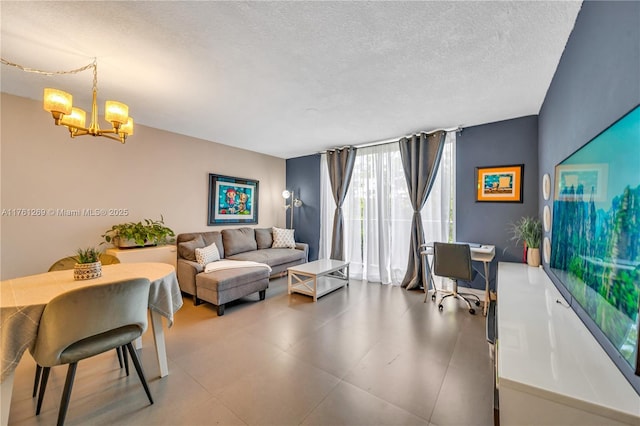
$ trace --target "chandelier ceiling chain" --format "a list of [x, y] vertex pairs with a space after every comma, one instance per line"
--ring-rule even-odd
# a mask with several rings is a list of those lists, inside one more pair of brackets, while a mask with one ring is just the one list
[[91, 122], [89, 127], [85, 127], [86, 119], [86, 111], [72, 106], [72, 95], [61, 90], [48, 88], [44, 88], [44, 109], [52, 114], [56, 125], [63, 125], [68, 128], [71, 137], [90, 135], [95, 137], [100, 136], [119, 141], [124, 144], [127, 137], [133, 134], [133, 120], [128, 114], [128, 105], [115, 101], [105, 101], [105, 120], [111, 123], [113, 129], [105, 130], [100, 129], [98, 122], [97, 93], [97, 57], [91, 63], [79, 68], [67, 71], [46, 71], [23, 66], [9, 61], [0, 57], [2, 64], [14, 67], [26, 72], [50, 76], [55, 75], [76, 74], [89, 69], [93, 69], [93, 97], [91, 115]]
[[89, 69], [97, 66], [97, 58], [94, 58], [93, 62], [80, 68], [72, 70], [64, 71], [46, 71], [23, 66], [19, 64], [15, 63], [9, 61], [4, 58], [0, 58], [1, 62], [5, 65], [14, 67], [26, 72], [33, 73], [50, 76], [55, 75], [76, 74]]

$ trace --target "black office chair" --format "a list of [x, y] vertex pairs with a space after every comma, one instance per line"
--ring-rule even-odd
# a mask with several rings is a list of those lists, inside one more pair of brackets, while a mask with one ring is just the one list
[[439, 290], [444, 293], [438, 305], [439, 311], [443, 310], [443, 302], [445, 298], [450, 297], [463, 300], [466, 304], [471, 314], [475, 314], [475, 310], [471, 305], [472, 301], [476, 306], [480, 306], [480, 299], [474, 294], [458, 292], [458, 280], [467, 281], [473, 281], [475, 274], [471, 264], [471, 254], [469, 244], [455, 244], [435, 242], [434, 247], [433, 274], [448, 278], [453, 281], [453, 290], [449, 291]]

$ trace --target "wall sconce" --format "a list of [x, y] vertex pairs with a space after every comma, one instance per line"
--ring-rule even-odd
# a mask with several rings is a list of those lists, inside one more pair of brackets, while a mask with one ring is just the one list
[[[298, 198], [295, 198], [294, 191], [285, 190], [282, 192], [282, 196], [286, 202], [284, 206], [285, 210], [290, 209], [290, 229], [293, 229], [294, 211], [294, 207], [298, 208], [302, 206], [303, 202]], [[287, 199], [292, 199], [287, 205]]]

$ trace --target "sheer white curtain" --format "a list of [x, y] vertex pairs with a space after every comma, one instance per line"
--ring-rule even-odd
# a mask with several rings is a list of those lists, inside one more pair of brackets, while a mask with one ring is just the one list
[[[350, 261], [350, 277], [386, 284], [400, 284], [406, 271], [412, 211], [409, 201], [398, 145], [392, 143], [358, 149], [352, 180], [343, 206], [345, 241], [345, 260]], [[426, 241], [447, 241], [451, 239], [453, 204], [453, 192], [455, 133], [448, 133], [439, 171], [431, 193], [422, 213]], [[328, 258], [331, 248], [332, 219], [335, 203], [331, 194], [325, 155], [321, 158], [321, 224], [319, 258]]]

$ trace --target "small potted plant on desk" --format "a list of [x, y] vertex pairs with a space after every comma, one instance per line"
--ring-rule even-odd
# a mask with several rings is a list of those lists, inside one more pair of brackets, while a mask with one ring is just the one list
[[520, 241], [524, 241], [525, 247], [527, 250], [527, 264], [536, 267], [540, 265], [540, 247], [542, 232], [542, 224], [537, 218], [529, 217], [522, 217], [519, 221], [511, 225], [512, 240], [515, 240], [517, 245]]
[[100, 259], [101, 252], [93, 247], [91, 247], [84, 249], [78, 249], [74, 258], [77, 262], [74, 266], [74, 280], [85, 280], [97, 278], [102, 275], [102, 265]]
[[159, 220], [145, 219], [139, 222], [131, 222], [114, 225], [102, 235], [106, 243], [110, 243], [119, 248], [126, 248], [152, 246], [172, 242], [175, 235], [174, 231], [164, 225], [163, 217]]

